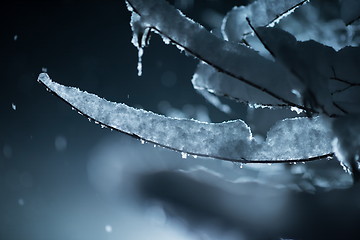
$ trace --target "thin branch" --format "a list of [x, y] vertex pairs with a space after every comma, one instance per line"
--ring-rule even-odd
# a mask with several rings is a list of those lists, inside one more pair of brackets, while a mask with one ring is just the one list
[[256, 36], [260, 41], [268, 52], [275, 58], [276, 58], [275, 54], [271, 49], [263, 40], [256, 30], [251, 23], [250, 19], [247, 17], [246, 16], [246, 20], [249, 26], [255, 34]]
[[349, 112], [348, 112], [337, 104], [336, 102], [333, 102], [333, 105], [345, 114], [349, 114]]
[[360, 86], [360, 83], [355, 83], [342, 79], [338, 77], [337, 78], [336, 72], [334, 66], [331, 66], [332, 71], [334, 76], [329, 78], [332, 80], [334, 80], [345, 83], [351, 86], [351, 87], [354, 86]]
[[352, 87], [354, 86], [351, 85], [349, 85], [343, 88], [344, 89], [339, 89], [333, 92], [331, 92], [331, 95], [334, 95], [345, 91], [351, 88]]
[[337, 77], [330, 77], [331, 80], [334, 80], [348, 84], [353, 87], [354, 86], [360, 86], [360, 83], [355, 83], [342, 79], [341, 79]]

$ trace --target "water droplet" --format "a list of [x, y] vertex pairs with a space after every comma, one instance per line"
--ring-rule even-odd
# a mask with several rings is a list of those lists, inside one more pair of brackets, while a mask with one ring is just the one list
[[47, 68], [46, 67], [42, 67], [42, 72], [47, 73]]
[[155, 143], [153, 146], [155, 149], [157, 147]]
[[18, 38], [18, 35], [14, 35], [13, 39], [15, 42]]
[[187, 153], [183, 152], [181, 152], [181, 157], [184, 159], [186, 159], [188, 155]]
[[112, 231], [112, 226], [110, 225], [106, 225], [105, 227], [105, 231], [109, 233], [113, 232]]
[[13, 110], [16, 110], [16, 106], [13, 102], [11, 105]]
[[57, 151], [64, 151], [67, 147], [67, 139], [63, 136], [57, 136], [55, 139], [55, 140], [54, 144]]
[[24, 199], [20, 198], [18, 199], [18, 203], [20, 206], [24, 206], [25, 202]]

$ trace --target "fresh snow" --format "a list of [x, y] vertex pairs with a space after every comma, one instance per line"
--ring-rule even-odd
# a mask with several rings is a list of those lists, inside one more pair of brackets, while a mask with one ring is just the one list
[[52, 81], [46, 73], [41, 73], [37, 80], [45, 85], [49, 90], [64, 100], [83, 115], [92, 119], [100, 124], [146, 141], [168, 148], [182, 152], [182, 156], [193, 155], [217, 158], [231, 161], [254, 162], [284, 161], [288, 160], [301, 161], [319, 156], [330, 154], [332, 150], [331, 142], [333, 138], [329, 119], [325, 117], [284, 119], [275, 124], [268, 133], [266, 140], [263, 144], [258, 144], [252, 136], [251, 130], [243, 120], [237, 120], [219, 123], [207, 123], [194, 120], [170, 118], [147, 111], [133, 108], [121, 103], [110, 102], [93, 94], [82, 91], [76, 88], [64, 86]]

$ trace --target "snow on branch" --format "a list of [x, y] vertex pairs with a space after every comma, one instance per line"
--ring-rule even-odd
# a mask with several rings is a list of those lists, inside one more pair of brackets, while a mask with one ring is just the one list
[[333, 156], [331, 142], [333, 135], [331, 129], [329, 119], [325, 117], [285, 119], [275, 124], [268, 133], [265, 141], [261, 143], [255, 141], [247, 124], [241, 120], [237, 120], [220, 123], [208, 123], [191, 120], [170, 118], [140, 109], [133, 108], [121, 103], [110, 102], [93, 94], [82, 91], [76, 88], [64, 86], [52, 81], [46, 73], [41, 73], [37, 80], [44, 85], [53, 93], [69, 104], [80, 113], [104, 127], [114, 129], [147, 142], [153, 143], [163, 147], [182, 152], [183, 156], [191, 155], [215, 158], [233, 162], [250, 163], [304, 162]]
[[[296, 78], [290, 71], [280, 64], [274, 62], [263, 57], [253, 50], [243, 45], [223, 40], [212, 34], [203, 27], [185, 16], [178, 10], [163, 0], [150, 1], [140, 0], [129, 0], [127, 3], [130, 11], [137, 15], [136, 25], [143, 25], [144, 29], [148, 29], [159, 34], [164, 40], [167, 43], [171, 42], [181, 49], [192, 55], [222, 73], [235, 79], [263, 93], [263, 95], [269, 95], [268, 99], [271, 99], [270, 104], [286, 105], [309, 111], [314, 113], [316, 111], [303, 106], [296, 92], [302, 92], [304, 88], [303, 83]], [[137, 31], [133, 34], [144, 36]], [[253, 100], [244, 100], [250, 102]], [[139, 43], [135, 46], [139, 47]]]

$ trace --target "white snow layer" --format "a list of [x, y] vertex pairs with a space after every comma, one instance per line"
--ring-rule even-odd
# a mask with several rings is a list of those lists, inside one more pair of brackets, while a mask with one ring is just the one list
[[46, 73], [41, 73], [37, 79], [54, 93], [67, 102], [74, 108], [84, 115], [93, 119], [101, 124], [147, 141], [175, 150], [194, 155], [206, 156], [233, 161], [250, 161], [254, 160], [261, 161], [302, 160], [331, 153], [332, 149], [331, 142], [333, 138], [329, 119], [325, 117], [287, 119], [280, 121], [271, 128], [264, 143], [260, 144], [253, 139], [251, 131], [247, 124], [241, 120], [237, 120], [220, 123], [208, 123], [191, 120], [170, 118], [140, 109], [133, 108], [121, 103], [110, 102], [93, 94], [82, 91], [76, 88], [64, 86], [52, 81]]

